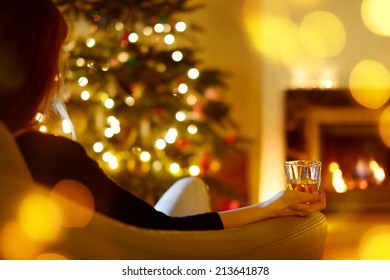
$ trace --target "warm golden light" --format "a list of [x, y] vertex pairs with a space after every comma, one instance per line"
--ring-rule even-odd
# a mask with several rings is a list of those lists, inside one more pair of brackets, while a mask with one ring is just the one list
[[369, 30], [376, 34], [383, 36], [390, 36], [390, 26], [389, 22], [390, 6], [390, 1], [386, 0], [363, 0], [361, 7], [361, 13], [363, 21]]
[[189, 168], [189, 172], [191, 176], [197, 176], [199, 175], [201, 170], [200, 169], [197, 165], [193, 165]]
[[147, 26], [143, 28], [142, 32], [145, 36], [149, 36], [153, 34], [153, 28], [151, 26]]
[[48, 132], [48, 130], [47, 126], [43, 125], [42, 124], [39, 128], [39, 131], [44, 133]]
[[172, 59], [177, 62], [181, 61], [183, 58], [183, 53], [179, 51], [176, 51], [172, 53]]
[[[62, 226], [69, 227], [85, 227], [90, 221], [94, 212], [94, 199], [92, 194], [86, 186], [76, 181], [70, 180], [64, 180], [57, 183], [50, 193], [50, 198], [55, 205], [59, 208], [57, 219]], [[82, 207], [75, 207], [75, 203], [76, 203]]]
[[154, 31], [157, 33], [161, 33], [164, 32], [164, 25], [161, 23], [157, 23], [154, 27]]
[[185, 22], [181, 21], [180, 21], [176, 23], [175, 28], [178, 32], [184, 32], [186, 30], [187, 26]]
[[118, 158], [110, 152], [105, 152], [102, 156], [103, 161], [107, 163], [110, 169], [113, 170], [117, 169], [119, 166]]
[[377, 184], [381, 184], [384, 180], [386, 176], [385, 177], [385, 172], [383, 168], [374, 160], [372, 160], [369, 162], [369, 166], [373, 173], [375, 180]]
[[138, 34], [133, 32], [134, 33], [129, 34], [128, 38], [129, 42], [133, 43], [137, 42], [139, 38]]
[[68, 258], [60, 254], [56, 253], [44, 253], [37, 256], [36, 260], [68, 260]]
[[135, 105], [135, 99], [133, 97], [129, 96], [127, 96], [124, 100], [124, 101], [127, 106], [131, 106], [130, 107]]
[[378, 129], [379, 135], [383, 143], [389, 148], [390, 148], [390, 107], [388, 107], [382, 111], [379, 118], [378, 125]]
[[167, 133], [165, 137], [165, 141], [170, 144], [172, 144], [176, 141], [178, 134], [178, 133], [177, 129], [173, 128], [170, 128]]
[[157, 172], [162, 170], [163, 166], [163, 164], [159, 161], [154, 161], [152, 165], [153, 169], [153, 170], [157, 171]]
[[188, 92], [188, 85], [184, 83], [180, 83], [182, 84], [179, 84], [178, 88], [178, 92], [181, 94], [184, 94]]
[[221, 168], [221, 163], [218, 161], [216, 160], [212, 162], [210, 166], [210, 170], [213, 172], [218, 172]]
[[186, 113], [182, 111], [180, 111], [176, 113], [175, 117], [177, 121], [182, 122], [186, 120]]
[[115, 25], [115, 30], [119, 32], [123, 30], [124, 28], [124, 24], [121, 22], [117, 22]]
[[186, 99], [186, 101], [189, 105], [193, 106], [198, 102], [198, 98], [194, 95], [193, 94], [189, 94]]
[[196, 79], [198, 78], [200, 74], [199, 70], [195, 68], [192, 68], [188, 70], [188, 77], [191, 79]]
[[112, 109], [115, 105], [115, 101], [111, 98], [107, 98], [104, 102], [104, 106], [108, 109]]
[[34, 240], [43, 241], [53, 241], [60, 235], [61, 227], [57, 219], [60, 215], [60, 210], [57, 204], [53, 203], [48, 196], [42, 194], [36, 193], [32, 193], [24, 198], [20, 206], [19, 211], [18, 219], [22, 228], [26, 234]]
[[35, 120], [38, 122], [42, 123], [43, 122], [45, 117], [44, 114], [38, 112], [35, 117]]
[[144, 162], [149, 162], [151, 159], [151, 154], [149, 152], [145, 151], [143, 151], [142, 153], [141, 151], [140, 157], [139, 155], [141, 161]]
[[198, 131], [198, 127], [195, 125], [192, 124], [188, 126], [187, 129], [188, 133], [193, 135], [197, 133]]
[[106, 138], [112, 138], [114, 135], [114, 133], [112, 129], [111, 128], [107, 128], [104, 130], [104, 134]]
[[[253, 45], [261, 54], [275, 62], [281, 63], [283, 58], [286, 60], [294, 60], [295, 54], [300, 51], [300, 46], [296, 35], [294, 40], [293, 34], [297, 34], [297, 26], [290, 19], [277, 16], [264, 15], [260, 16], [251, 15], [251, 17], [247, 16], [245, 21], [246, 25], [246, 28]], [[289, 38], [293, 39], [291, 44], [292, 48], [288, 49], [289, 43]]]
[[169, 167], [170, 172], [175, 175], [179, 175], [179, 174], [181, 170], [181, 168], [179, 164], [177, 163], [172, 163]]
[[352, 95], [357, 102], [366, 107], [372, 109], [376, 109], [384, 105], [388, 100], [390, 96], [390, 74], [387, 68], [379, 62], [371, 60], [363, 60], [356, 65], [352, 71], [349, 78], [349, 85]]
[[120, 62], [123, 63], [127, 62], [130, 58], [130, 54], [127, 52], [123, 51], [119, 53], [118, 53], [117, 57]]
[[86, 87], [84, 86], [88, 85], [89, 82], [87, 78], [85, 77], [80, 77], [78, 81], [79, 86], [82, 87]]
[[157, 139], [155, 143], [155, 147], [159, 150], [164, 150], [166, 148], [166, 144], [165, 140], [160, 138], [161, 139]]
[[342, 171], [339, 169], [337, 169], [333, 172], [332, 177], [332, 184], [334, 188], [337, 193], [343, 193], [347, 191], [347, 185], [344, 180], [342, 175], [343, 175]]
[[76, 60], [76, 65], [79, 67], [83, 67], [85, 64], [85, 59], [81, 57]]
[[359, 251], [360, 259], [367, 260], [390, 260], [390, 225], [382, 225], [373, 228], [366, 232], [362, 238], [359, 245]]
[[302, 21], [300, 29], [300, 33], [303, 44], [310, 53], [321, 58], [326, 58], [338, 55], [344, 47], [346, 39], [345, 29], [341, 21], [334, 15], [328, 12], [321, 11], [317, 11], [306, 15]]
[[63, 120], [62, 123], [62, 129], [65, 134], [69, 134], [71, 133], [73, 129], [71, 128], [73, 127], [71, 121], [69, 120]]
[[20, 259], [34, 259], [39, 253], [42, 247], [40, 243], [30, 237], [26, 233], [21, 227], [19, 223], [15, 222], [11, 222], [3, 226], [0, 233], [0, 255], [1, 259], [7, 259], [11, 260]]
[[93, 148], [94, 152], [99, 153], [103, 151], [104, 147], [104, 145], [100, 142], [96, 142], [93, 146]]
[[93, 38], [90, 38], [86, 40], [86, 43], [87, 47], [91, 48], [95, 46], [96, 42], [97, 41]]
[[326, 1], [327, 0], [289, 0], [289, 4], [290, 3], [295, 6], [302, 8], [315, 7], [317, 7]]
[[171, 34], [169, 34], [165, 36], [164, 39], [165, 44], [170, 45], [174, 44], [175, 40], [175, 37]]
[[329, 168], [328, 168], [331, 173], [333, 173], [337, 170], [340, 169], [339, 164], [336, 162], [332, 162], [329, 164]]
[[111, 170], [115, 170], [118, 169], [119, 165], [119, 162], [116, 160], [111, 160], [113, 161], [109, 161], [108, 164], [108, 165]]
[[[262, 55], [276, 63], [284, 64], [291, 71], [296, 74], [297, 71], [302, 71], [306, 73], [311, 73], [320, 66], [321, 66], [324, 58], [316, 56], [309, 52], [308, 48], [302, 39], [302, 33], [305, 34], [305, 28], [310, 24], [304, 23], [302, 28], [299, 24], [292, 21], [290, 17], [290, 11], [286, 1], [265, 1], [263, 4], [256, 0], [247, 0], [243, 8], [244, 24], [245, 29], [255, 49]], [[321, 41], [326, 36], [327, 50], [332, 50], [337, 48], [343, 40], [333, 37], [330, 40], [327, 32], [318, 33], [319, 26], [314, 26], [318, 28], [315, 31], [318, 36], [321, 36]], [[335, 39], [338, 40], [336, 44]]]
[[91, 96], [90, 92], [88, 91], [82, 91], [80, 95], [81, 99], [85, 101], [89, 100]]
[[109, 116], [107, 119], [107, 123], [110, 125], [110, 129], [111, 129], [113, 134], [119, 134], [121, 130], [120, 126], [120, 122], [117, 118], [113, 116]]

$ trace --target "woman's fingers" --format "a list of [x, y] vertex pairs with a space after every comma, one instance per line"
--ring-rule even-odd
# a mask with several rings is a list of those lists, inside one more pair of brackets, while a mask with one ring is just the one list
[[325, 195], [322, 190], [319, 194], [308, 193], [295, 191], [286, 190], [281, 192], [278, 200], [281, 202], [280, 200], [284, 201], [284, 207], [282, 207], [281, 211], [288, 215], [292, 215], [296, 214], [302, 216], [306, 216], [311, 214], [317, 211], [323, 210], [326, 206], [326, 200]]

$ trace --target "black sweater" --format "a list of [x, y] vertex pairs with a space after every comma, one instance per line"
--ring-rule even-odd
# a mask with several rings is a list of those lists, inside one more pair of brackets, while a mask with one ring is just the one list
[[222, 229], [223, 225], [218, 213], [212, 212], [201, 214], [182, 217], [170, 217], [156, 210], [150, 205], [133, 194], [124, 189], [118, 185], [107, 176], [98, 165], [96, 161], [92, 160], [81, 145], [67, 138], [38, 132], [27, 132], [17, 137], [16, 140], [35, 181], [48, 187], [52, 188], [58, 183], [63, 180], [75, 180], [87, 186], [91, 192], [94, 198], [95, 210], [126, 223], [145, 228], [179, 230], [209, 230]]

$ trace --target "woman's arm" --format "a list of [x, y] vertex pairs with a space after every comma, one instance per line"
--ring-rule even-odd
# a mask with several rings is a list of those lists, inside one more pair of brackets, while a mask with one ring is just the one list
[[307, 216], [317, 211], [320, 211], [324, 209], [326, 205], [325, 195], [323, 191], [319, 194], [312, 194], [296, 191], [284, 190], [275, 195], [273, 198], [264, 202], [245, 207], [232, 210], [217, 212], [219, 214], [225, 229], [228, 228], [237, 227], [267, 219], [276, 217], [296, 215], [303, 216]]

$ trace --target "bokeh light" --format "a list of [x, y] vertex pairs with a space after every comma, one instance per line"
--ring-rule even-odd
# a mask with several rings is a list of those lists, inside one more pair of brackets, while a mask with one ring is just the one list
[[300, 31], [302, 42], [306, 49], [312, 54], [321, 58], [326, 58], [335, 56], [339, 54], [345, 46], [346, 36], [345, 28], [340, 20], [334, 15], [328, 12], [322, 11], [317, 11], [309, 14], [304, 17], [301, 24]]
[[[289, 45], [288, 40], [291, 34], [296, 34], [297, 25], [290, 20], [281, 16], [265, 15], [260, 16], [260, 12], [258, 15], [246, 15], [245, 20], [245, 27], [255, 49], [261, 53], [261, 54], [275, 62], [281, 62], [281, 58], [287, 56], [286, 49], [291, 53], [295, 53], [295, 47], [291, 48], [292, 49], [287, 48]], [[292, 44], [293, 47], [296, 44]]]
[[200, 74], [199, 70], [195, 68], [192, 68], [188, 70], [188, 77], [191, 79], [196, 79], [198, 78]]
[[387, 107], [381, 112], [378, 123], [378, 132], [381, 139], [384, 144], [389, 148], [390, 148], [390, 107]]
[[128, 37], [129, 42], [134, 43], [138, 41], [139, 37], [137, 33], [133, 32], [134, 33], [131, 33]]
[[161, 23], [157, 23], [154, 27], [154, 31], [158, 33], [160, 33], [164, 32], [164, 25]]
[[57, 239], [60, 235], [61, 227], [56, 217], [60, 216], [60, 210], [57, 204], [53, 203], [47, 195], [36, 192], [33, 192], [24, 198], [20, 206], [18, 216], [20, 224], [23, 230], [28, 236], [34, 240], [41, 241], [52, 241]]
[[372, 109], [376, 109], [382, 106], [386, 103], [389, 98], [390, 94], [389, 87], [390, 89], [390, 74], [386, 67], [380, 63], [376, 61], [370, 60], [363, 60], [356, 65], [352, 71], [350, 75], [349, 81], [349, 85], [352, 95], [357, 102], [366, 107]]
[[151, 154], [149, 152], [145, 151], [143, 151], [142, 153], [141, 151], [140, 157], [139, 155], [141, 161], [144, 162], [149, 162], [151, 159]]
[[197, 176], [199, 175], [201, 171], [199, 167], [196, 165], [192, 165], [191, 167], [190, 165], [189, 172], [191, 176]]
[[361, 7], [361, 15], [364, 23], [369, 30], [376, 34], [383, 36], [390, 36], [390, 26], [389, 22], [390, 8], [390, 1], [386, 0], [363, 0]]
[[0, 233], [0, 255], [2, 259], [8, 259], [12, 260], [23, 259], [32, 259], [36, 257], [39, 253], [41, 249], [41, 244], [35, 240], [28, 236], [19, 223], [15, 221], [4, 225]]
[[[323, 12], [315, 12], [305, 17], [301, 24], [293, 21], [290, 17], [290, 11], [286, 1], [265, 1], [264, 3], [254, 0], [247, 0], [243, 8], [244, 23], [244, 27], [254, 48], [263, 56], [269, 59], [275, 63], [284, 64], [288, 69], [294, 73], [304, 73], [305, 79], [308, 74], [313, 72], [323, 65], [324, 58], [336, 55], [341, 51], [345, 44], [345, 32], [343, 26], [338, 18], [331, 14]], [[335, 30], [330, 34], [328, 25]]]
[[359, 254], [361, 259], [366, 260], [390, 260], [390, 225], [381, 225], [373, 228], [366, 232], [362, 238], [359, 245]]
[[176, 23], [175, 28], [178, 32], [184, 32], [186, 30], [187, 26], [185, 22], [181, 21], [180, 21]]
[[327, 0], [289, 0], [289, 3], [291, 3], [291, 5], [301, 8], [304, 8], [317, 7], [324, 3]]
[[[91, 193], [88, 188], [84, 185], [76, 181], [70, 180], [64, 180], [57, 183], [51, 192], [50, 197], [55, 204], [59, 207], [61, 211], [57, 217], [61, 225], [67, 227], [85, 227], [90, 221], [93, 215], [94, 211], [94, 199]], [[75, 202], [82, 207], [76, 207]]]
[[183, 58], [183, 53], [179, 51], [174, 51], [172, 54], [172, 59], [177, 62], [181, 61]]
[[68, 260], [68, 258], [60, 254], [56, 253], [44, 253], [37, 256], [36, 260]]
[[179, 176], [180, 174], [181, 168], [179, 164], [177, 163], [172, 163], [171, 165], [170, 163], [169, 169], [172, 174], [175, 175]]

